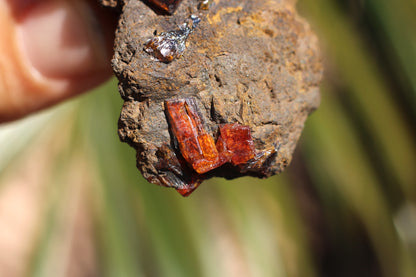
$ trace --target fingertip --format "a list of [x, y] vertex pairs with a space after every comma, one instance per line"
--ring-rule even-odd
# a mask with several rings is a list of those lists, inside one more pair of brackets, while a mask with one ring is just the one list
[[[7, 68], [6, 72], [0, 73], [0, 122], [16, 118], [51, 105], [70, 97], [86, 91], [100, 84], [109, 78], [112, 73], [110, 63], [115, 20], [109, 17], [108, 22], [103, 22], [107, 26], [103, 27], [103, 23], [96, 18], [103, 18], [84, 1], [25, 1], [24, 11], [18, 14], [16, 10], [19, 0], [12, 5], [13, 10], [9, 8], [8, 21], [4, 18], [0, 20], [0, 29], [7, 32], [13, 41], [7, 46], [4, 40], [0, 40], [0, 50], [6, 48], [7, 51], [0, 51], [0, 68]], [[8, 55], [8, 59], [1, 59], [1, 55]], [[0, 15], [2, 9], [0, 0]]]

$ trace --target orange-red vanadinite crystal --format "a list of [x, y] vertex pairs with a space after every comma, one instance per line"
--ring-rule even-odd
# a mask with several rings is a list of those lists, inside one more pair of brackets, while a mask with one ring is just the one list
[[[198, 174], [202, 174], [219, 167], [226, 163], [230, 163], [235, 166], [246, 163], [255, 157], [256, 153], [249, 126], [244, 126], [237, 123], [220, 125], [219, 134], [216, 144], [213, 137], [205, 130], [201, 117], [198, 113], [196, 102], [191, 98], [184, 99], [166, 101], [165, 104], [168, 118], [173, 135], [176, 137], [182, 157]], [[197, 187], [191, 189], [191, 191], [185, 190], [177, 190], [183, 195], [187, 195]]]
[[237, 123], [232, 124], [225, 124], [220, 127], [220, 134], [217, 141], [216, 146], [218, 150], [227, 162], [231, 162], [233, 165], [237, 165], [245, 163], [254, 157], [256, 152], [252, 138], [250, 129], [248, 126], [244, 126]]
[[180, 100], [166, 101], [166, 107], [171, 128], [172, 131], [178, 142], [181, 153], [183, 157], [192, 168], [199, 174], [205, 173], [221, 165], [220, 157], [215, 144], [214, 138], [209, 134], [205, 130], [197, 110], [195, 102], [191, 99], [180, 99]]

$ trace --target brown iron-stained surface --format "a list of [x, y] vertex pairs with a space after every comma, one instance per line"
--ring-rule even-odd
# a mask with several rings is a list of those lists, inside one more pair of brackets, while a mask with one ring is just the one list
[[[308, 24], [296, 13], [294, 0], [213, 0], [208, 10], [198, 9], [200, 0], [183, 0], [172, 16], [161, 16], [141, 1], [125, 0], [117, 2], [122, 11], [116, 36], [113, 68], [119, 80], [119, 90], [124, 103], [119, 122], [119, 136], [137, 150], [137, 166], [148, 181], [173, 188], [187, 195], [204, 180], [213, 176], [232, 178], [248, 175], [260, 177], [267, 177], [281, 172], [289, 164], [307, 116], [319, 106], [319, 84], [322, 72], [317, 41]], [[202, 20], [187, 40], [186, 47], [181, 56], [169, 63], [158, 62], [144, 50], [145, 44], [157, 34], [176, 30], [192, 15], [196, 15]], [[195, 168], [198, 155], [203, 156], [205, 161], [215, 160], [215, 150], [220, 157], [228, 157], [225, 164], [211, 170], [199, 169], [200, 175]], [[191, 140], [182, 126], [196, 128], [200, 138]], [[203, 154], [192, 152], [198, 142]], [[195, 112], [198, 116], [199, 123], [191, 115]], [[168, 113], [169, 102], [174, 109]], [[174, 116], [185, 121], [171, 120]], [[190, 147], [186, 140], [193, 142]]]

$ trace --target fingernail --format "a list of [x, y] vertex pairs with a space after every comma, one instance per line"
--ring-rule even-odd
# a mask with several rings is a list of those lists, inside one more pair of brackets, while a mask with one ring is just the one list
[[66, 78], [72, 76], [82, 76], [90, 73], [98, 68], [104, 67], [108, 62], [108, 58], [104, 47], [104, 43], [100, 43], [101, 36], [97, 29], [98, 25], [94, 25], [91, 21], [93, 17], [89, 12], [89, 6], [82, 1], [38, 1], [23, 17], [19, 19], [19, 38], [22, 49], [32, 67], [42, 75], [46, 77], [61, 78]]

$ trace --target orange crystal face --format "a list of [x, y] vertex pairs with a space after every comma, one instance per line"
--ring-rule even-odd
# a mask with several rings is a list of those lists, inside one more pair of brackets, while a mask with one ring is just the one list
[[190, 98], [177, 100], [167, 101], [165, 102], [169, 121], [173, 133], [177, 139], [182, 156], [195, 171], [200, 174], [207, 172], [217, 167], [221, 164], [220, 157], [215, 145], [215, 142], [212, 136], [206, 132], [203, 125], [200, 117], [198, 113], [196, 104], [194, 100]]
[[173, 14], [182, 0], [145, 0], [146, 3], [153, 8], [159, 12], [170, 14]]
[[220, 127], [220, 135], [217, 141], [216, 145], [221, 154], [227, 161], [232, 163], [233, 165], [237, 165], [245, 163], [251, 159], [255, 157], [256, 152], [252, 138], [250, 128], [247, 126], [240, 125], [237, 123], [232, 124], [225, 124]]
[[[244, 164], [255, 158], [257, 152], [255, 148], [249, 127], [238, 124], [239, 123], [221, 125], [219, 129], [219, 136], [216, 144], [214, 139], [205, 129], [200, 115], [199, 115], [196, 102], [191, 98], [182, 99], [166, 101], [165, 105], [171, 130], [178, 143], [181, 154], [185, 160], [198, 174], [202, 174], [219, 167], [226, 163], [230, 163], [235, 166]], [[183, 195], [189, 195], [197, 186], [190, 184], [189, 189], [176, 189]], [[203, 179], [202, 175], [198, 176]]]

